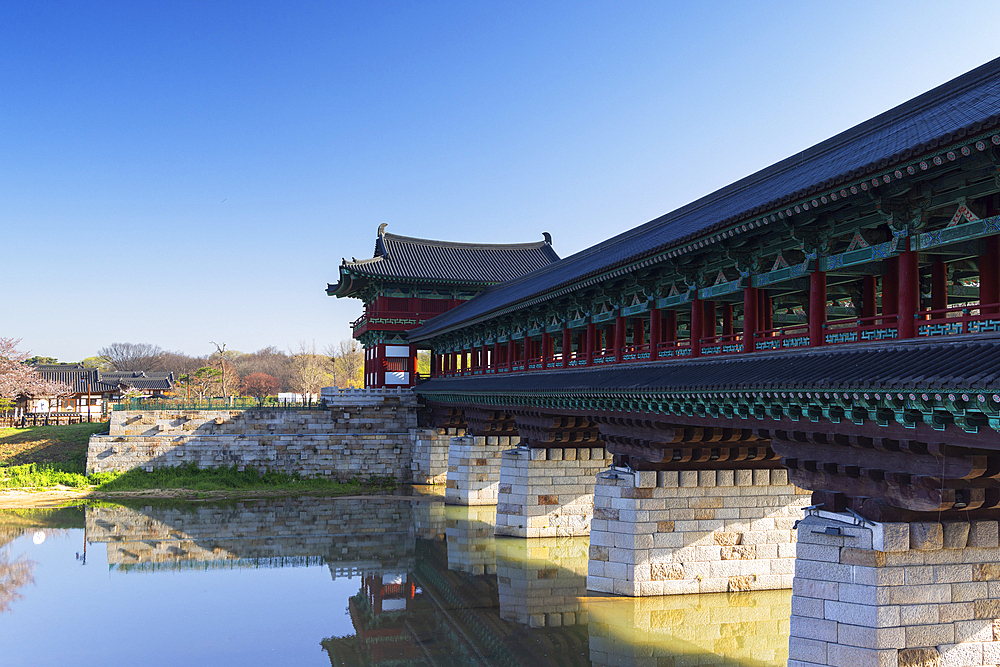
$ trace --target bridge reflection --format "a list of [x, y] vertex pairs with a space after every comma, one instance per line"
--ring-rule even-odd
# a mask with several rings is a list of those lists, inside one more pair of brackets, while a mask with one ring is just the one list
[[596, 597], [586, 591], [588, 544], [587, 537], [523, 539], [494, 536], [495, 508], [446, 506], [438, 499], [376, 497], [348, 499], [305, 498], [237, 503], [222, 507], [93, 507], [86, 511], [87, 541], [105, 544], [112, 573], [185, 569], [326, 566], [334, 579], [358, 579], [358, 592], [347, 601], [354, 634], [320, 641], [333, 665], [585, 665], [782, 664], [786, 662], [790, 594], [779, 592], [640, 598]]

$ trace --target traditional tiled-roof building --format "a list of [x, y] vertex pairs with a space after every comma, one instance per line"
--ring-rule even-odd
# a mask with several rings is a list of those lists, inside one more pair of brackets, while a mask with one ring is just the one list
[[115, 371], [102, 371], [77, 364], [54, 364], [50, 365], [36, 365], [35, 369], [43, 379], [68, 385], [73, 392], [66, 396], [41, 396], [21, 399], [21, 407], [30, 412], [74, 412], [84, 414], [101, 415], [110, 403], [119, 399], [122, 393], [130, 389], [136, 389], [146, 397], [160, 396], [173, 387], [174, 379], [172, 372]]
[[339, 282], [327, 286], [328, 296], [361, 298], [365, 305], [365, 313], [352, 324], [354, 337], [365, 347], [365, 385], [370, 387], [411, 386], [416, 383], [416, 347], [405, 339], [406, 332], [472, 298], [488, 286], [511, 280], [557, 261], [559, 257], [552, 248], [550, 236], [545, 232], [543, 241], [519, 244], [477, 244], [448, 242], [407, 237], [386, 233], [383, 223], [379, 228], [373, 258], [341, 262]]

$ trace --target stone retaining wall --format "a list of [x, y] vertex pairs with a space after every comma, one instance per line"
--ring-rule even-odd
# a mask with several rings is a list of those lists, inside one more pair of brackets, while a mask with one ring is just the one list
[[372, 475], [407, 481], [413, 480], [414, 444], [435, 452], [418, 471], [417, 481], [440, 478], [435, 468], [439, 463], [441, 445], [436, 432], [417, 428], [417, 403], [414, 394], [399, 393], [368, 397], [356, 404], [339, 403], [325, 410], [289, 410], [267, 409], [212, 411], [117, 411], [113, 414], [109, 434], [91, 437], [88, 450], [87, 472], [123, 471], [139, 467], [149, 470], [192, 463], [202, 468], [233, 466], [242, 469], [247, 466], [313, 477], [330, 477], [345, 481], [357, 476], [365, 479]]

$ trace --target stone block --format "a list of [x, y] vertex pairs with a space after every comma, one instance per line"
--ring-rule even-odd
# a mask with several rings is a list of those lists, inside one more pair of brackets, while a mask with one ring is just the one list
[[837, 644], [872, 649], [904, 648], [906, 637], [904, 627], [875, 628], [839, 623], [838, 628]]
[[910, 550], [910, 524], [906, 523], [885, 523], [881, 525], [882, 533], [882, 545], [875, 545], [875, 548], [887, 552], [904, 552]]
[[943, 548], [948, 549], [964, 549], [967, 545], [971, 527], [969, 522], [945, 522], [943, 525]]
[[637, 471], [635, 474], [635, 488], [655, 488], [657, 485], [657, 475], [656, 471]]
[[912, 648], [900, 650], [897, 655], [898, 667], [941, 667], [941, 657], [939, 651], [935, 648], [926, 647], [928, 648]]
[[697, 487], [698, 483], [698, 471], [685, 470], [679, 472], [680, 480], [680, 487], [685, 488], [690, 488]]
[[657, 486], [663, 488], [677, 488], [679, 485], [679, 471], [659, 471], [657, 474]]
[[970, 524], [970, 529], [967, 547], [984, 548], [994, 548], [998, 547], [998, 537], [1000, 534], [997, 521], [972, 521]]
[[918, 522], [912, 522], [910, 525], [910, 548], [918, 550], [938, 550], [943, 548], [943, 527], [941, 523]]
[[828, 649], [828, 655], [827, 664], [831, 667], [896, 667], [897, 649], [874, 649], [849, 646], [838, 644], [829, 644]]

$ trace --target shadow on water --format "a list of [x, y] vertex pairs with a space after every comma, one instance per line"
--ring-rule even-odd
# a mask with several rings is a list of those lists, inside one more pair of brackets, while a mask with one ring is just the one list
[[[319, 641], [333, 665], [411, 665], [433, 667], [460, 665], [671, 665], [784, 665], [787, 659], [789, 591], [646, 598], [599, 597], [585, 591], [589, 541], [587, 537], [531, 539], [493, 537], [495, 509], [447, 506], [437, 497], [324, 498], [309, 497], [227, 503], [223, 505], [107, 506], [44, 512], [0, 511], [0, 535], [12, 538], [39, 527], [84, 527], [88, 544], [105, 544], [111, 574], [199, 569], [226, 569], [325, 566], [334, 580], [357, 579], [359, 589], [346, 603], [354, 634]], [[31, 570], [5, 578], [0, 564], [0, 595], [22, 595]]]

